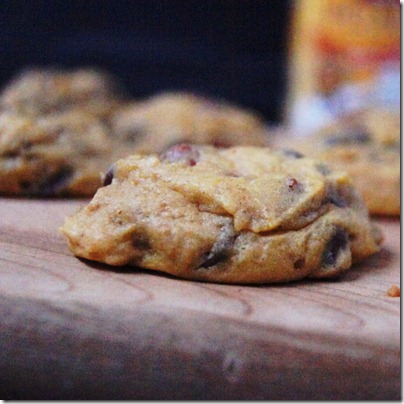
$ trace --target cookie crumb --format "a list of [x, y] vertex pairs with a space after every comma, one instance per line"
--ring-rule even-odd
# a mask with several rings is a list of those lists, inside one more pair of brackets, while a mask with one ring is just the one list
[[396, 285], [392, 285], [388, 290], [387, 292], [387, 296], [392, 297], [400, 297], [400, 287]]

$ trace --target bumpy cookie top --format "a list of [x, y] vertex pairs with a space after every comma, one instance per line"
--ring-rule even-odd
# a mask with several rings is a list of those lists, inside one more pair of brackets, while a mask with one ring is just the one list
[[160, 155], [134, 155], [116, 162], [105, 176], [104, 187], [99, 189], [90, 204], [67, 220], [61, 231], [67, 236], [70, 247], [76, 255], [115, 265], [129, 264], [163, 271], [186, 278], [225, 282], [254, 282], [285, 281], [310, 276], [332, 276], [378, 250], [380, 235], [368, 219], [367, 211], [347, 176], [330, 170], [322, 164], [292, 151], [275, 151], [267, 148], [239, 147], [220, 149], [210, 146], [195, 146], [180, 143]]
[[222, 215], [231, 215], [234, 219], [234, 226], [237, 231], [246, 230], [257, 232], [298, 229], [308, 224], [321, 214], [322, 206], [327, 201], [343, 206], [353, 203], [359, 205], [359, 201], [350, 194], [350, 181], [346, 175], [334, 174], [324, 175], [325, 168], [314, 160], [297, 157], [281, 151], [274, 152], [267, 148], [237, 147], [221, 150], [206, 146], [197, 147], [186, 144], [181, 144], [171, 148], [160, 157], [152, 156], [147, 157], [133, 156], [117, 162], [114, 181], [119, 182], [127, 179], [131, 181], [144, 180], [157, 177], [167, 186], [184, 195], [202, 210]]

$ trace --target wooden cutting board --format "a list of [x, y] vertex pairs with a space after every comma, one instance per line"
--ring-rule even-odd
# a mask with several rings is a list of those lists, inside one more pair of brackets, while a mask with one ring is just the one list
[[112, 269], [104, 265], [85, 262], [72, 256], [58, 230], [65, 217], [87, 201], [34, 200], [0, 198], [0, 399], [233, 399], [323, 399], [400, 399], [400, 299], [386, 296], [387, 290], [394, 284], [400, 284], [400, 219], [378, 219], [386, 237], [383, 250], [335, 281], [306, 281], [281, 285], [247, 286], [211, 284], [180, 280], [161, 274], [128, 268]]

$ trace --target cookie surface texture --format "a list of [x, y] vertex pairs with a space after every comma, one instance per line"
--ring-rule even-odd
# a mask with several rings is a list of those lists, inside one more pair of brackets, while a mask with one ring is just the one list
[[369, 221], [367, 210], [345, 174], [324, 171], [317, 161], [288, 152], [274, 151], [268, 148], [240, 147], [221, 149], [210, 146], [194, 146], [183, 144], [171, 148], [161, 155], [136, 155], [117, 161], [105, 177], [105, 186], [99, 189], [89, 204], [67, 219], [61, 231], [67, 238], [70, 249], [76, 256], [113, 265], [127, 265], [162, 271], [181, 278], [226, 283], [252, 283], [285, 282], [308, 277], [332, 277], [348, 269], [352, 264], [378, 251], [381, 238], [378, 229]]
[[369, 110], [351, 120], [342, 120], [322, 130], [311, 138], [306, 139], [299, 145], [295, 146], [305, 154], [320, 159], [333, 168], [346, 171], [351, 177], [354, 183], [364, 200], [371, 214], [376, 215], [400, 215], [400, 115], [392, 112], [377, 110]]

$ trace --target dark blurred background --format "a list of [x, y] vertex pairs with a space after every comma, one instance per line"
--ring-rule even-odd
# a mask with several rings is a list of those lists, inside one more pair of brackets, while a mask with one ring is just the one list
[[75, 0], [0, 0], [0, 85], [2, 86], [23, 67], [76, 67], [91, 66], [105, 69], [119, 77], [129, 95], [133, 97], [144, 97], [162, 90], [188, 90], [205, 95], [227, 99], [260, 112], [268, 121], [276, 123], [280, 120], [285, 98], [286, 85], [287, 39], [292, 1], [283, 0]]

